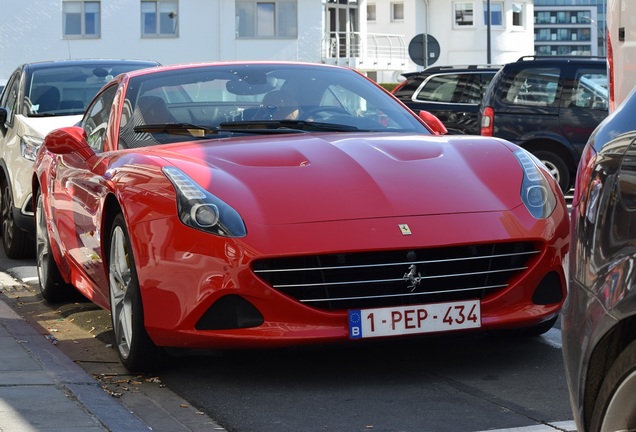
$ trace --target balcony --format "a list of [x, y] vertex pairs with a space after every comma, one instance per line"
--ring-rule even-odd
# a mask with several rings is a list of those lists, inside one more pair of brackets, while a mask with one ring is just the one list
[[384, 71], [404, 70], [408, 63], [408, 50], [402, 35], [381, 34], [352, 32], [329, 32], [324, 35], [321, 46], [321, 57], [323, 63], [350, 67], [363, 71]]

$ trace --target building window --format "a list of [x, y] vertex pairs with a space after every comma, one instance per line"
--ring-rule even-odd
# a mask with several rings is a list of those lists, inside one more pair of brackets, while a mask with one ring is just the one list
[[177, 36], [178, 28], [178, 3], [174, 0], [155, 0], [157, 1], [141, 0], [141, 28], [143, 37], [172, 37]]
[[236, 33], [239, 38], [293, 38], [297, 37], [297, 0], [274, 0], [266, 1], [244, 0], [237, 0], [235, 12], [236, 20]]
[[[503, 26], [503, 3], [499, 2], [491, 2], [490, 6], [491, 26], [499, 26], [499, 27]], [[484, 2], [483, 6], [484, 10], [484, 25], [487, 25], [488, 12], [487, 2]]]
[[404, 19], [404, 3], [400, 2], [401, 3], [391, 3], [391, 21], [403, 21]]
[[100, 36], [100, 1], [65, 1], [63, 4], [63, 28], [65, 37], [92, 38], [96, 38]]
[[541, 12], [537, 12], [536, 17], [535, 23], [538, 24], [549, 24], [550, 22], [551, 12], [542, 11]]
[[465, 27], [474, 25], [474, 4], [471, 2], [454, 2], [454, 27]]
[[551, 30], [549, 29], [545, 29], [541, 29], [535, 30], [535, 40], [542, 41], [547, 41], [551, 39]]
[[367, 6], [367, 21], [376, 21], [376, 5], [373, 3], [368, 3]]
[[523, 27], [524, 25], [524, 21], [523, 4], [517, 3], [513, 3], [512, 8], [512, 22], [513, 26], [518, 26]]

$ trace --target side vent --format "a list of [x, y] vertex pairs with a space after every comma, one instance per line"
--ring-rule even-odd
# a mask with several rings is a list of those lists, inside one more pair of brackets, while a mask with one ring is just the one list
[[249, 302], [243, 298], [237, 295], [228, 295], [219, 299], [208, 309], [194, 327], [198, 330], [224, 330], [256, 327], [262, 325], [264, 321], [262, 314]]

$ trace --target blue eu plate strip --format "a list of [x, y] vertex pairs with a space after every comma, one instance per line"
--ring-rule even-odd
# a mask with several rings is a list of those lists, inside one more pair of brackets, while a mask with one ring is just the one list
[[348, 310], [349, 330], [349, 339], [358, 339], [362, 337], [361, 310]]

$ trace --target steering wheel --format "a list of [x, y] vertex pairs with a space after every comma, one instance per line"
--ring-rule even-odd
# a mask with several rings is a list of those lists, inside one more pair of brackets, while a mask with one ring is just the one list
[[342, 115], [351, 116], [349, 112], [343, 108], [334, 106], [317, 106], [305, 112], [300, 116], [299, 115], [299, 120], [306, 120], [313, 116], [317, 116], [317, 119], [325, 119], [332, 116], [338, 115]]

